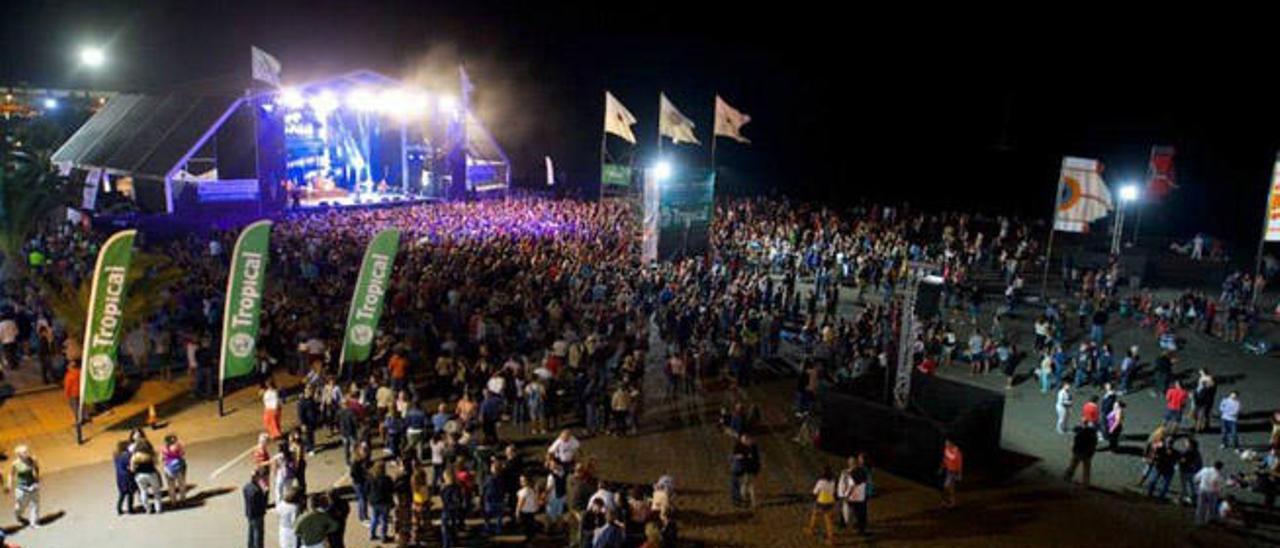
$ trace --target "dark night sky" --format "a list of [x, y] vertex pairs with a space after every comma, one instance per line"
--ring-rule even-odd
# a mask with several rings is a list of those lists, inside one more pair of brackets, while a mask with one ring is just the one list
[[[720, 140], [721, 186], [783, 189], [795, 195], [841, 203], [864, 196], [899, 199], [932, 206], [976, 206], [1047, 216], [1061, 155], [1098, 156], [1110, 183], [1141, 178], [1151, 144], [1176, 145], [1180, 191], [1143, 220], [1152, 229], [1182, 236], [1199, 229], [1245, 242], [1255, 239], [1272, 162], [1280, 142], [1274, 54], [1265, 17], [1239, 13], [1225, 19], [1199, 12], [1182, 22], [1079, 6], [1015, 13], [966, 7], [945, 12], [921, 4], [886, 10], [812, 3], [771, 4], [690, 2], [673, 4], [508, 2], [164, 1], [82, 2], [6, 0], [0, 21], [0, 83], [133, 89], [158, 88], [247, 72], [250, 43], [272, 52], [283, 62], [286, 82], [367, 66], [397, 76], [425, 73], [464, 60], [479, 90], [476, 103], [492, 132], [513, 156], [517, 177], [541, 177], [543, 155], [550, 154], [572, 179], [584, 180], [596, 170], [603, 89], [610, 89], [639, 117], [640, 157], [652, 155], [657, 94], [661, 89], [699, 125], [699, 137], [706, 142], [714, 91], [754, 117], [744, 131], [754, 142], [749, 148]], [[95, 80], [73, 69], [75, 50], [86, 42], [108, 43], [112, 70]]]

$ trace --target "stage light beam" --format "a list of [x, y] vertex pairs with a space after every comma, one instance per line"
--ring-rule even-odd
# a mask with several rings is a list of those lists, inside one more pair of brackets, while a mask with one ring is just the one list
[[457, 98], [451, 95], [441, 95], [438, 99], [438, 107], [442, 110], [452, 113], [456, 112], [458, 109], [458, 102]]
[[333, 92], [327, 90], [322, 92], [308, 101], [308, 105], [321, 117], [326, 117], [340, 106], [337, 98]]

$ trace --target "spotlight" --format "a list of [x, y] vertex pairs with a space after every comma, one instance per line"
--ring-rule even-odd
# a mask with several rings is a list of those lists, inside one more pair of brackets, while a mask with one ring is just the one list
[[369, 111], [374, 110], [378, 107], [377, 103], [377, 99], [369, 90], [363, 89], [358, 89], [348, 94], [347, 102], [351, 107], [361, 111]]
[[59, 105], [58, 101], [54, 98], [50, 97], [43, 100], [43, 105], [46, 110], [52, 110], [56, 109]]
[[661, 182], [670, 178], [673, 172], [673, 168], [670, 162], [665, 160], [660, 160], [654, 164], [652, 168], [657, 181]]
[[1139, 197], [1139, 190], [1137, 186], [1138, 185], [1130, 184], [1120, 188], [1120, 199], [1125, 202], [1131, 202], [1136, 201]]
[[309, 100], [308, 104], [318, 116], [325, 117], [339, 107], [339, 102], [333, 92], [326, 90]]
[[98, 68], [105, 64], [106, 58], [105, 53], [101, 48], [95, 47], [85, 47], [80, 52], [80, 60], [83, 65], [92, 68]]
[[285, 88], [280, 93], [280, 100], [281, 104], [288, 108], [293, 109], [301, 108], [305, 104], [305, 100], [303, 96], [298, 90], [291, 88]]
[[458, 109], [458, 102], [457, 98], [451, 95], [441, 95], [438, 99], [438, 105], [440, 109], [449, 112], [456, 112]]

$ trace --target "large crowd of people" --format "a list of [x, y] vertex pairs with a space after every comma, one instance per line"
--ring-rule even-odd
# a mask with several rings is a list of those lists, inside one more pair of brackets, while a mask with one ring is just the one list
[[[1169, 406], [1169, 424], [1149, 441], [1147, 484], [1168, 491], [1167, 460], [1204, 493], [1216, 488], [1196, 457], [1168, 455], [1176, 440], [1196, 440], [1181, 425], [1184, 397], [1200, 409], [1218, 406], [1210, 373], [1203, 371], [1187, 396], [1174, 376], [1178, 340], [1152, 365], [1141, 362], [1135, 348], [1117, 356], [1104, 332], [1115, 315], [1150, 327], [1158, 339], [1191, 327], [1242, 340], [1248, 327], [1235, 322], [1257, 306], [1261, 283], [1234, 276], [1217, 302], [1196, 292], [1164, 303], [1147, 294], [1120, 297], [1117, 266], [1063, 270], [1067, 299], [1035, 305], [1034, 341], [1017, 341], [1007, 318], [1033, 308], [1023, 302], [1024, 278], [1039, 268], [1041, 249], [1030, 226], [1011, 218], [915, 212], [902, 207], [864, 206], [843, 210], [761, 198], [718, 203], [708, 252], [650, 266], [639, 259], [635, 212], [626, 204], [532, 199], [285, 213], [272, 228], [271, 261], [258, 352], [264, 427], [252, 479], [243, 489], [251, 545], [261, 545], [267, 506], [275, 505], [282, 546], [340, 546], [351, 506], [373, 539], [455, 545], [469, 517], [483, 518], [484, 526], [470, 535], [554, 536], [583, 547], [673, 546], [677, 543], [676, 478], [663, 476], [641, 489], [599, 478], [591, 457], [579, 448], [578, 436], [631, 435], [644, 427], [646, 386], [664, 386], [659, 398], [680, 399], [721, 378], [730, 391], [721, 422], [734, 441], [731, 500], [753, 509], [760, 458], [753, 440], [758, 412], [745, 392], [763, 361], [780, 359], [783, 346], [796, 347], [797, 412], [809, 414], [823, 382], [838, 386], [896, 359], [892, 323], [899, 311], [892, 298], [911, 271], [927, 267], [943, 277], [943, 314], [920, 329], [910, 358], [925, 375], [964, 360], [973, 376], [1001, 370], [1010, 389], [1022, 374], [1036, 374], [1041, 391], [1053, 394], [1059, 433], [1075, 432], [1070, 478], [1081, 464], [1086, 484], [1097, 440], [1118, 442], [1138, 366], [1152, 367], [1152, 386]], [[154, 315], [124, 337], [125, 372], [190, 368], [196, 394], [213, 395], [226, 268], [234, 230], [141, 243], [187, 273]], [[389, 226], [401, 230], [400, 247], [373, 356], [365, 363], [338, 364], [343, 319], [365, 245], [376, 232]], [[10, 288], [0, 319], [5, 368], [17, 367], [30, 354], [49, 380], [79, 373], [60, 355], [66, 326], [49, 310], [38, 287]], [[169, 485], [170, 504], [181, 504], [186, 453], [175, 437], [158, 451], [140, 434], [117, 448], [118, 512], [133, 512], [132, 495], [140, 492], [146, 511], [162, 511], [161, 485]], [[28, 245], [27, 269], [76, 285], [86, 275], [101, 236], [81, 226], [63, 225], [43, 232]], [[825, 470], [814, 492], [828, 538], [835, 505], [865, 533], [870, 482], [866, 456], [858, 456], [841, 475]], [[307, 461], [325, 435], [341, 443], [355, 499], [307, 488]], [[558, 432], [550, 446], [531, 457], [498, 434], [505, 421], [532, 435]], [[281, 428], [286, 399], [268, 374], [285, 369], [302, 379], [294, 403], [298, 429]], [[948, 442], [946, 504], [953, 505], [959, 474], [959, 448]], [[1087, 383], [1098, 388], [1079, 421], [1073, 419], [1074, 395]], [[1242, 480], [1270, 486], [1280, 475], [1273, 448], [1268, 469]], [[1004, 294], [987, 302], [992, 279]], [[1223, 398], [1221, 418], [1225, 426], [1231, 405]], [[1215, 323], [1215, 305], [1229, 310]]]

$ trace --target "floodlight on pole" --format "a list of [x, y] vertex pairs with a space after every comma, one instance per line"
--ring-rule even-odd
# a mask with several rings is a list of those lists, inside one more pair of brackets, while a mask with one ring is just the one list
[[79, 56], [81, 64], [94, 69], [98, 68], [104, 65], [106, 61], [106, 54], [102, 48], [92, 47], [82, 48]]
[[1128, 184], [1120, 187], [1120, 199], [1124, 202], [1131, 202], [1135, 201], [1139, 198], [1140, 194], [1138, 186], [1134, 184]]
[[47, 110], [53, 110], [57, 108], [59, 104], [57, 99], [50, 97], [43, 99], [43, 107]]
[[657, 181], [660, 182], [664, 181], [670, 178], [673, 172], [673, 168], [670, 162], [666, 160], [658, 160], [653, 166], [654, 175]]

